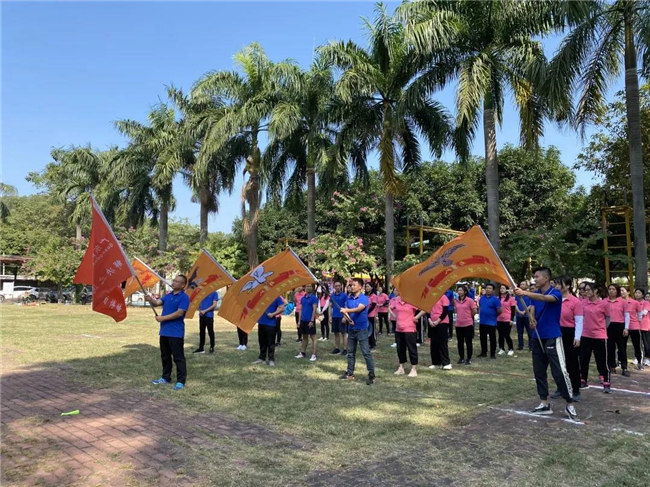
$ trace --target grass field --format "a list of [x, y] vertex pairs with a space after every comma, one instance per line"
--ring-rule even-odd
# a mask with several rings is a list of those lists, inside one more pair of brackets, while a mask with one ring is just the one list
[[[252, 364], [258, 353], [256, 330], [250, 337], [248, 351], [236, 351], [237, 335], [233, 326], [216, 318], [217, 344], [215, 354], [191, 355], [198, 342], [198, 319], [186, 321], [187, 388], [180, 392], [150, 385], [149, 380], [160, 376], [157, 325], [150, 309], [129, 309], [129, 318], [117, 324], [83, 306], [47, 305], [36, 307], [1, 305], [2, 321], [1, 337], [3, 358], [19, 365], [56, 370], [68, 379], [93, 388], [121, 393], [136, 392], [148, 397], [164, 399], [176, 405], [180, 414], [220, 412], [242, 422], [262, 425], [273, 435], [300, 443], [302, 448], [279, 444], [276, 448], [230, 438], [214, 440], [221, 445], [219, 451], [187, 449], [188, 471], [197, 471], [195, 482], [210, 485], [340, 485], [352, 483], [359, 485], [507, 485], [642, 485], [650, 482], [650, 427], [642, 415], [635, 435], [608, 428], [607, 417], [601, 411], [599, 391], [586, 390], [580, 409], [594, 415], [589, 427], [578, 427], [561, 422], [537, 422], [502, 410], [529, 408], [538, 404], [528, 351], [495, 360], [476, 359], [471, 367], [456, 366], [455, 340], [451, 346], [453, 371], [431, 370], [428, 346], [420, 347], [419, 377], [393, 376], [397, 361], [391, 338], [381, 337], [375, 354], [377, 383], [372, 386], [337, 379], [345, 369], [345, 358], [329, 355], [334, 341], [320, 342], [317, 363], [292, 358], [298, 350], [292, 318], [283, 318], [283, 345], [276, 350], [276, 368]], [[614, 399], [619, 408], [630, 407], [634, 416], [650, 413], [650, 396], [617, 395]], [[358, 352], [357, 378], [365, 378], [365, 363]], [[647, 389], [650, 370], [632, 376], [646, 380], [636, 386]], [[558, 402], [556, 417], [563, 409]]]

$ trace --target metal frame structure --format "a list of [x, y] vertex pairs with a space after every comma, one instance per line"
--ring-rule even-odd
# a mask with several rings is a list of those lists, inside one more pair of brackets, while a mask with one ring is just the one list
[[417, 230], [419, 234], [419, 253], [421, 256], [424, 252], [424, 232], [432, 233], [437, 234], [444, 234], [457, 236], [461, 235], [466, 232], [437, 227], [435, 227], [420, 225], [409, 225], [406, 229], [406, 255], [410, 255], [410, 246], [411, 230]]
[[[618, 206], [602, 207], [602, 219], [604, 260], [606, 284], [609, 285], [613, 276], [617, 275], [627, 277], [629, 286], [634, 288], [634, 271], [633, 246], [631, 231], [631, 220], [632, 210], [628, 205]], [[621, 250], [625, 249], [628, 263], [627, 270], [612, 270], [610, 260], [610, 255], [613, 255], [612, 250]], [[621, 245], [619, 241], [615, 245], [610, 245], [610, 239], [620, 238], [625, 236], [625, 245]], [[616, 227], [616, 231], [612, 230], [611, 235], [609, 231], [612, 227]], [[619, 226], [623, 226], [623, 230], [618, 230]], [[615, 218], [622, 217], [622, 221]], [[625, 233], [615, 233], [623, 231]]]

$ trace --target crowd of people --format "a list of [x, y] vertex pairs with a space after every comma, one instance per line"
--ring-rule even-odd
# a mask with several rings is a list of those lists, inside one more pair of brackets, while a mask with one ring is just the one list
[[[354, 278], [346, 282], [320, 282], [297, 288], [288, 296], [279, 296], [258, 319], [259, 356], [254, 363], [275, 366], [275, 348], [282, 344], [281, 315], [293, 313], [300, 350], [294, 358], [317, 361], [319, 342], [334, 341], [330, 354], [347, 356], [347, 367], [341, 379], [355, 380], [356, 349], [360, 348], [367, 367], [367, 385], [376, 382], [372, 352], [381, 336], [391, 337], [397, 356], [396, 375], [418, 376], [419, 346], [428, 343], [430, 347], [431, 368], [452, 369], [449, 347], [455, 332], [458, 358], [457, 365], [470, 366], [474, 355], [474, 335], [478, 325], [480, 352], [478, 358], [512, 357], [516, 352], [511, 330], [516, 327], [517, 350], [532, 351], [534, 373], [541, 402], [532, 412], [540, 414], [552, 414], [549, 398], [564, 398], [567, 402], [566, 411], [571, 419], [577, 417], [572, 403], [580, 401], [580, 389], [587, 387], [590, 362], [593, 354], [603, 392], [611, 394], [611, 374], [630, 376], [626, 345], [631, 338], [634, 353], [633, 366], [639, 370], [650, 365], [650, 293], [613, 284], [603, 287], [589, 281], [579, 282], [574, 293], [574, 279], [566, 275], [552, 279], [549, 268], [535, 270], [533, 281], [523, 280], [514, 290], [505, 285], [461, 283], [450, 289], [428, 310], [419, 309], [403, 300], [397, 287], [392, 287], [387, 294], [380, 283]], [[185, 385], [185, 362], [179, 329], [186, 300], [176, 297], [183, 292], [183, 276], [177, 276], [175, 289], [159, 300], [148, 299], [152, 305], [163, 305], [163, 314], [157, 318], [161, 323], [161, 351], [163, 375], [153, 383], [160, 384], [171, 382], [172, 357], [177, 366], [177, 389]], [[200, 343], [194, 353], [204, 353], [206, 329], [210, 339], [210, 353], [214, 351], [213, 313], [219, 298], [217, 293], [211, 293], [199, 305]], [[247, 350], [249, 336], [238, 328], [239, 350]], [[547, 377], [549, 366], [558, 389], [549, 395]], [[165, 330], [174, 330], [171, 338]]]

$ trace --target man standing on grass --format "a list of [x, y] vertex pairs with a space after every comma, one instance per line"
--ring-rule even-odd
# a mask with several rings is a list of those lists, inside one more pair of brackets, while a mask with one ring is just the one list
[[268, 359], [268, 365], [272, 367], [275, 366], [275, 354], [277, 317], [280, 317], [285, 307], [285, 301], [280, 295], [269, 306], [258, 320], [258, 333], [260, 352], [258, 359], [252, 363], [259, 364], [264, 363]]
[[562, 293], [551, 285], [551, 272], [549, 268], [542, 267], [535, 270], [533, 276], [537, 289], [534, 293], [517, 287], [514, 293], [518, 296], [527, 296], [533, 301], [533, 305], [528, 308], [531, 312], [530, 324], [533, 347], [532, 353], [534, 374], [537, 386], [537, 390], [541, 401], [539, 405], [530, 412], [537, 414], [548, 415], [552, 414], [551, 406], [548, 400], [549, 393], [548, 389], [547, 370], [550, 365], [552, 375], [562, 396], [566, 401], [565, 412], [571, 420], [577, 420], [577, 413], [573, 404], [573, 392], [566, 366], [560, 323], [562, 300]]
[[[348, 297], [342, 290], [342, 284], [339, 282], [334, 282], [334, 292], [331, 296], [332, 304], [332, 331], [335, 336], [335, 349], [330, 353], [335, 354], [347, 355], [346, 345], [347, 341], [347, 323], [343, 321], [343, 315], [341, 312], [341, 308], [345, 307]], [[343, 350], [341, 352], [340, 346]]]
[[199, 310], [200, 342], [198, 348], [192, 353], [204, 353], [206, 329], [208, 333], [210, 341], [210, 353], [214, 353], [215, 342], [214, 325], [214, 311], [216, 308], [219, 298], [218, 293], [215, 291], [207, 295], [201, 302], [199, 306]]
[[341, 314], [349, 316], [348, 325], [348, 342], [347, 346], [348, 354], [348, 363], [347, 370], [341, 375], [340, 379], [354, 380], [354, 373], [356, 356], [357, 344], [359, 344], [366, 363], [368, 374], [367, 385], [373, 384], [375, 380], [375, 374], [373, 357], [370, 350], [369, 340], [368, 319], [368, 311], [369, 301], [367, 296], [363, 294], [362, 290], [364, 285], [363, 279], [359, 278], [353, 278], [350, 285], [352, 294], [348, 299], [346, 303], [346, 307], [341, 308]]
[[178, 275], [171, 282], [172, 292], [165, 295], [160, 299], [155, 299], [149, 295], [145, 295], [145, 300], [153, 306], [163, 306], [162, 313], [155, 318], [160, 324], [160, 343], [162, 366], [162, 376], [158, 379], [151, 381], [154, 385], [171, 383], [172, 359], [176, 365], [177, 373], [177, 380], [174, 389], [179, 390], [185, 388], [186, 376], [186, 363], [184, 353], [184, 317], [190, 303], [188, 295], [184, 291], [188, 279], [183, 275]]
[[317, 361], [317, 344], [315, 339], [316, 333], [315, 321], [316, 315], [316, 310], [318, 303], [318, 298], [313, 294], [313, 285], [309, 284], [305, 286], [305, 292], [300, 301], [301, 306], [299, 332], [302, 337], [302, 342], [301, 351], [294, 357], [299, 359], [305, 357], [309, 339], [312, 341], [312, 353], [310, 361]]

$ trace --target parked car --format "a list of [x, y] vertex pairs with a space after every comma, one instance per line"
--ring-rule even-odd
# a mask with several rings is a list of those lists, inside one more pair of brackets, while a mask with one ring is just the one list
[[38, 300], [39, 296], [36, 288], [32, 286], [14, 286], [12, 291], [4, 290], [0, 291], [0, 302], [7, 300], [11, 300], [15, 301], [22, 300], [28, 300], [33, 301]]
[[81, 304], [87, 304], [91, 302], [92, 300], [93, 293], [92, 286], [84, 286], [80, 293], [80, 300]]
[[50, 288], [42, 287], [37, 288], [38, 300], [53, 303], [58, 303], [58, 293], [54, 290]]

